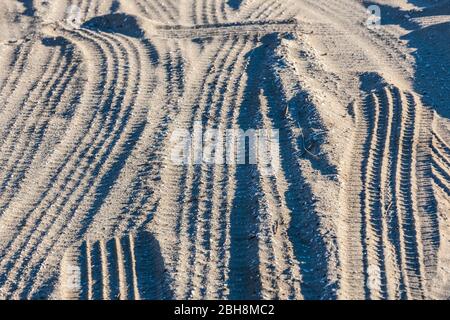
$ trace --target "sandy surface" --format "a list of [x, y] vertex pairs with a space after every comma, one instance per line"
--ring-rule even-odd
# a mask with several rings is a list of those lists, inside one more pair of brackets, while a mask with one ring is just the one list
[[[0, 280], [0, 299], [446, 299], [450, 297], [450, 0], [380, 0], [369, 2], [352, 0], [5, 0], [0, 2]], [[180, 165], [171, 160], [174, 133], [181, 129], [192, 130], [197, 122], [224, 135], [227, 128], [276, 129], [280, 131], [279, 170], [273, 175], [264, 174], [264, 165], [207, 164]], [[367, 7], [376, 4], [381, 11], [381, 26], [369, 27]]]

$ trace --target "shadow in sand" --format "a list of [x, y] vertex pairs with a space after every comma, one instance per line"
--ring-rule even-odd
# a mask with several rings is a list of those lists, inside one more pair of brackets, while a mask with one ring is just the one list
[[[293, 140], [289, 135], [288, 124], [283, 114], [283, 110], [287, 104], [296, 109], [292, 111], [298, 119], [300, 124], [305, 124], [306, 115], [299, 110], [303, 107], [298, 105], [303, 100], [298, 97], [294, 98], [295, 102], [288, 100], [277, 84], [277, 79], [271, 67], [271, 59], [279, 43], [279, 34], [270, 34], [261, 39], [262, 45], [248, 53], [247, 82], [238, 122], [241, 129], [261, 128], [262, 122], [260, 95], [262, 91], [267, 97], [268, 116], [274, 127], [280, 130], [281, 166], [287, 180], [288, 190], [284, 195], [288, 209], [292, 212], [291, 221], [288, 231], [289, 240], [293, 243], [295, 257], [300, 265], [303, 280], [301, 287], [303, 296], [307, 299], [317, 299], [332, 298], [333, 285], [329, 284], [327, 280], [327, 250], [319, 231], [320, 223], [315, 207], [312, 191], [306, 182], [300, 167], [296, 158], [295, 145], [301, 142]], [[259, 259], [257, 232], [260, 226], [258, 218], [260, 207], [257, 196], [261, 191], [261, 175], [256, 166], [246, 165], [237, 166], [236, 178], [237, 188], [231, 216], [231, 253], [229, 286], [231, 299], [254, 299], [260, 296], [261, 284], [260, 275], [257, 267]]]
[[115, 13], [106, 15], [95, 17], [83, 23], [81, 27], [89, 29], [96, 31], [100, 31], [110, 33], [117, 33], [132, 37], [139, 38], [143, 38], [144, 32], [138, 23], [137, 19], [135, 17], [122, 13]]
[[[268, 115], [274, 127], [280, 129], [281, 170], [285, 173], [288, 189], [285, 193], [286, 204], [291, 214], [291, 220], [288, 230], [288, 235], [294, 249], [295, 256], [300, 265], [300, 270], [302, 277], [301, 290], [304, 298], [308, 300], [315, 299], [331, 299], [335, 297], [336, 284], [328, 282], [328, 259], [326, 246], [320, 232], [320, 219], [317, 212], [313, 193], [310, 186], [307, 182], [298, 161], [295, 150], [304, 150], [306, 138], [295, 141], [290, 135], [289, 124], [282, 112], [286, 103], [292, 115], [306, 136], [309, 136], [312, 126], [317, 127], [317, 122], [313, 121], [314, 107], [308, 100], [307, 93], [300, 90], [298, 94], [288, 101], [275, 74], [271, 69], [274, 62], [267, 59], [262, 79], [262, 87], [267, 98], [268, 108]], [[312, 159], [306, 152], [302, 157], [308, 160], [313, 168], [325, 175], [336, 173], [336, 168], [324, 158], [320, 157]], [[266, 48], [257, 50], [266, 50], [266, 57], [274, 56], [277, 48], [280, 44], [280, 39], [277, 34], [265, 38]], [[320, 152], [320, 141], [317, 141], [316, 152]], [[280, 67], [284, 67], [281, 61], [275, 63], [281, 63]]]
[[[159, 62], [159, 56], [156, 49], [149, 39], [144, 36], [144, 32], [135, 17], [122, 13], [116, 13], [95, 17], [82, 24], [81, 27], [92, 30], [92, 31], [121, 34], [129, 37], [138, 38], [144, 45], [147, 49], [150, 58], [153, 65], [157, 65]], [[111, 10], [117, 10], [120, 8], [113, 2]]]
[[24, 6], [25, 7], [25, 11], [23, 13], [24, 15], [32, 17], [35, 13], [36, 11], [33, 4], [33, 0], [19, 0]]
[[425, 104], [432, 107], [440, 116], [450, 119], [450, 26], [450, 22], [424, 28], [413, 32], [406, 36], [405, 39], [409, 40], [409, 45], [418, 49], [415, 53], [416, 62], [415, 87], [418, 92], [423, 95], [422, 99]]
[[[416, 91], [422, 95], [422, 100], [424, 104], [432, 108], [441, 116], [450, 120], [450, 22], [446, 22], [423, 27], [419, 24], [418, 19], [423, 18], [450, 15], [450, 1], [446, 0], [427, 5], [422, 1], [408, 1], [419, 6], [424, 6], [419, 10], [415, 10], [407, 11], [386, 5], [380, 5], [382, 18], [381, 21], [382, 25], [399, 25], [403, 28], [411, 31], [400, 39], [408, 40], [408, 46], [416, 50], [413, 53], [416, 62], [414, 79], [413, 80]], [[374, 3], [365, 0], [365, 5], [369, 5]]]
[[227, 2], [230, 7], [234, 10], [238, 10], [241, 5], [243, 1], [244, 0], [228, 0], [228, 2]]
[[450, 0], [431, 0], [433, 1], [427, 0], [407, 0], [407, 2], [412, 4], [419, 8], [428, 10], [428, 13], [432, 13], [433, 15], [448, 14], [449, 14], [450, 8]]
[[[258, 213], [260, 209], [257, 195], [261, 190], [259, 173], [255, 165], [238, 165], [235, 172], [236, 187], [231, 216], [230, 232], [231, 236], [230, 253], [230, 268], [228, 284], [230, 291], [229, 299], [259, 299], [261, 291], [261, 276], [259, 270], [259, 252], [257, 234], [259, 227]], [[261, 117], [258, 96], [262, 74], [261, 62], [264, 58], [264, 50], [256, 49], [245, 56], [249, 63], [247, 69], [248, 78], [238, 120], [239, 128], [245, 131], [259, 127], [261, 123]], [[248, 142], [246, 145], [246, 164], [249, 156]]]
[[111, 5], [110, 11], [113, 13], [116, 13], [120, 8], [120, 4], [119, 0], [114, 0]]
[[166, 271], [165, 265], [158, 240], [149, 232], [141, 232], [136, 235], [135, 242], [136, 268], [137, 284], [140, 295], [140, 299], [147, 300], [158, 300], [171, 299], [173, 298], [173, 294], [171, 290], [171, 280]]
[[51, 47], [66, 47], [72, 44], [65, 38], [63, 37], [48, 37], [42, 39], [41, 42], [44, 46]]

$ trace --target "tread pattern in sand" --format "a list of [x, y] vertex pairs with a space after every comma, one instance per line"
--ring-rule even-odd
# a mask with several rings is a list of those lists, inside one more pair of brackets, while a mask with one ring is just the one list
[[[34, 29], [26, 37], [0, 43], [0, 228], [0, 299], [50, 298], [85, 299], [311, 299], [359, 298], [388, 299], [448, 297], [449, 229], [445, 210], [450, 206], [450, 147], [448, 131], [431, 125], [436, 117], [402, 79], [412, 75], [409, 55], [403, 43], [386, 28], [375, 31], [364, 28], [365, 9], [358, 1], [342, 0], [244, 0], [60, 0], [50, 6], [44, 1], [26, 1], [25, 15]], [[224, 137], [227, 128], [280, 129], [279, 172], [265, 176], [266, 164], [243, 166], [227, 163], [220, 164], [178, 165], [169, 159], [175, 129], [192, 130], [200, 121], [202, 129], [215, 128]], [[384, 84], [363, 92], [363, 98], [349, 116], [339, 109], [341, 84], [360, 73], [376, 71], [396, 86]], [[356, 127], [349, 159], [340, 159], [335, 128], [340, 130], [346, 142], [352, 131], [352, 116]], [[69, 6], [79, 7], [81, 26], [71, 25]], [[338, 218], [340, 184], [345, 184], [345, 208]], [[348, 80], [350, 96], [359, 94]], [[325, 103], [335, 94], [332, 105]]]
[[346, 213], [347, 242], [342, 244], [346, 256], [344, 263], [343, 293], [345, 297], [355, 298], [396, 299], [422, 299], [427, 293], [427, 282], [435, 273], [439, 246], [439, 226], [435, 201], [431, 183], [431, 156], [430, 152], [432, 113], [418, 102], [418, 98], [393, 86], [384, 86], [366, 93], [357, 110], [356, 115], [356, 129], [347, 189], [348, 199], [348, 213]]
[[135, 300], [164, 299], [170, 298], [170, 284], [166, 280], [165, 269], [158, 243], [154, 237], [148, 232], [142, 232], [135, 235], [130, 235], [109, 240], [85, 241], [78, 246], [70, 248], [66, 253], [61, 264], [60, 293], [62, 299], [101, 300], [124, 300], [131, 299]]

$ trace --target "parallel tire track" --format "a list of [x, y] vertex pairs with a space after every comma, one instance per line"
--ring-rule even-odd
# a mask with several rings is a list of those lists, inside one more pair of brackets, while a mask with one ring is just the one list
[[[195, 249], [191, 264], [194, 267], [192, 271], [193, 276], [188, 287], [192, 287], [194, 291], [193, 298], [204, 298], [207, 291], [212, 292], [216, 288], [205, 288], [208, 273], [213, 271], [217, 266], [209, 263], [210, 256], [217, 254], [210, 248], [210, 239], [214, 237], [211, 233], [211, 225], [215, 223], [212, 213], [212, 202], [213, 196], [215, 171], [215, 166], [204, 162], [195, 174], [195, 179], [199, 185], [194, 192], [197, 196], [198, 200], [191, 203], [186, 209], [190, 216], [196, 220], [194, 231], [190, 240]], [[217, 83], [211, 87], [212, 90], [206, 95], [207, 99], [201, 103], [202, 107], [201, 115], [209, 115], [204, 124], [206, 128], [218, 128], [219, 124], [217, 121], [220, 113], [227, 115], [227, 111], [230, 106], [224, 103], [240, 88], [233, 86], [233, 90], [229, 90], [229, 85], [234, 84], [236, 80], [233, 76], [237, 71], [237, 76], [241, 75], [244, 67], [242, 60], [242, 54], [247, 44], [248, 47], [247, 38], [242, 38], [236, 43], [232, 43], [233, 51], [227, 58], [227, 61], [220, 70], [225, 70], [217, 77]], [[219, 150], [211, 150], [210, 158], [220, 157]]]
[[[132, 88], [140, 88], [143, 82], [140, 68], [132, 68], [136, 71], [132, 73], [124, 79], [130, 86], [130, 91], [121, 91], [118, 96], [117, 105], [122, 106], [124, 111], [117, 113], [121, 122], [116, 122], [109, 140], [110, 145], [106, 147], [106, 151], [112, 154], [105, 153], [93, 173], [99, 170], [103, 176], [94, 180], [91, 178], [93, 189], [89, 190], [85, 189], [77, 202], [82, 202], [71, 211], [76, 215], [69, 222], [76, 223], [86, 226], [77, 231], [82, 234], [91, 223], [99, 208], [100, 203], [103, 201], [109, 189], [114, 183], [115, 177], [112, 173], [119, 175], [121, 163], [126, 160], [129, 154], [126, 149], [133, 145], [139, 137], [142, 132], [144, 122], [144, 118], [146, 114], [145, 109], [140, 106], [136, 106], [138, 91]], [[112, 37], [104, 34], [105, 40], [108, 39], [117, 45], [122, 53], [124, 62], [131, 66], [135, 66], [139, 65], [138, 52], [134, 44], [125, 37]], [[140, 109], [133, 112], [132, 109], [137, 107]], [[95, 177], [95, 174], [89, 174], [91, 177]], [[85, 212], [84, 216], [79, 214]], [[55, 245], [58, 238], [54, 240]]]
[[[40, 90], [37, 90], [30, 95], [26, 104], [34, 107], [29, 111], [22, 111], [23, 118], [18, 126], [18, 120], [10, 130], [12, 132], [12, 141], [23, 141], [25, 145], [21, 149], [16, 142], [9, 151], [2, 151], [10, 155], [9, 163], [3, 163], [1, 166], [5, 168], [1, 180], [2, 186], [1, 188], [6, 190], [0, 199], [0, 211], [4, 211], [13, 197], [18, 191], [19, 185], [23, 180], [44, 140], [45, 134], [52, 116], [56, 113], [57, 108], [63, 109], [64, 102], [69, 103], [63, 99], [65, 90], [74, 82], [75, 74], [78, 70], [78, 64], [77, 59], [74, 55], [73, 50], [69, 45], [65, 48], [61, 48], [60, 56], [65, 58], [61, 60], [57, 69], [47, 68], [55, 73], [49, 82], [44, 84]], [[42, 96], [44, 101], [40, 101]], [[28, 109], [23, 106], [23, 110]]]
[[[137, 6], [144, 14], [146, 16], [153, 20], [162, 22], [166, 23], [170, 22], [174, 23], [177, 19], [177, 10], [172, 10], [175, 8], [173, 4], [168, 2], [163, 1], [135, 0]], [[169, 6], [171, 8], [166, 8]]]
[[[189, 207], [198, 203], [199, 199], [198, 181], [195, 173], [199, 170], [198, 165], [189, 165], [186, 167], [174, 164], [170, 164], [168, 169], [174, 173], [167, 173], [173, 177], [180, 175], [181, 182], [177, 187], [181, 187], [180, 192], [188, 205], [180, 208], [180, 221], [175, 225], [178, 235], [179, 246], [177, 255], [180, 259], [177, 264], [174, 281], [179, 281], [187, 286], [180, 286], [175, 293], [181, 297], [189, 297], [192, 286], [192, 279], [188, 270], [193, 265], [191, 260], [195, 258], [195, 253], [194, 249], [195, 241], [196, 223], [199, 223], [196, 213], [192, 211]], [[222, 39], [222, 45], [214, 54], [211, 60], [207, 62], [207, 77], [200, 81], [200, 86], [194, 90], [204, 93], [200, 97], [196, 97], [189, 103], [190, 97], [182, 105], [182, 114], [180, 114], [179, 122], [180, 128], [193, 128], [194, 122], [198, 120], [202, 121], [208, 113], [206, 109], [210, 107], [207, 101], [212, 98], [222, 74], [227, 68], [225, 66], [238, 57], [232, 53], [237, 42], [236, 38], [232, 40]]]
[[142, 232], [108, 240], [87, 240], [78, 245], [71, 248], [65, 253], [61, 267], [61, 275], [59, 283], [61, 299], [102, 300], [153, 300], [166, 298], [167, 283], [165, 282], [164, 267], [158, 243], [150, 233]]
[[[20, 80], [23, 72], [27, 66], [29, 55], [34, 45], [34, 41], [28, 41], [25, 45], [17, 46], [11, 58], [14, 62], [9, 65], [11, 71], [7, 73], [7, 77], [2, 81], [0, 88], [0, 101], [3, 105], [5, 92], [9, 94], [13, 90], [17, 87], [17, 84]], [[3, 107], [0, 110], [3, 111]]]
[[[35, 221], [39, 224], [46, 225], [51, 229], [48, 230], [53, 230], [54, 233], [50, 232], [47, 236], [50, 237], [54, 237], [54, 235], [60, 234], [61, 231], [59, 223], [66, 221], [65, 223], [73, 219], [69, 216], [64, 217], [60, 216], [53, 224], [48, 225], [49, 221], [48, 219], [52, 216], [47, 212], [46, 217], [42, 216], [43, 211], [35, 211], [35, 216], [37, 213], [37, 220], [32, 219], [28, 218], [27, 221], [27, 225], [33, 221]], [[129, 111], [125, 111], [128, 109], [124, 109], [125, 113], [119, 112], [118, 108], [117, 112], [109, 112], [109, 121], [105, 123], [102, 129], [107, 129], [112, 128], [114, 131], [119, 129], [123, 130], [119, 124], [116, 120], [118, 120], [117, 116], [124, 117], [128, 117], [127, 114], [129, 115]], [[114, 94], [116, 96], [110, 96], [113, 106], [121, 107], [120, 106], [124, 101], [126, 102], [129, 101], [133, 102], [134, 98], [129, 99], [124, 91], [119, 91]], [[26, 250], [31, 250], [33, 245], [39, 243], [35, 242], [39, 239], [39, 234], [44, 235], [40, 232], [31, 234], [28, 227], [22, 230], [22, 234], [25, 235], [25, 239], [33, 239], [33, 241], [27, 241]], [[112, 139], [114, 138], [113, 134], [108, 137], [104, 136], [103, 141], [109, 141], [110, 147], [102, 150], [107, 151], [114, 146], [119, 137]], [[79, 204], [71, 209], [72, 214], [76, 212], [76, 208], [81, 205], [81, 200], [85, 195], [88, 190], [84, 187], [80, 191], [84, 189], [84, 191], [75, 197], [82, 196], [76, 202]], [[23, 263], [28, 260], [32, 258], [27, 255], [22, 255], [21, 258], [16, 261], [15, 266], [13, 270], [17, 267], [23, 264]], [[103, 161], [101, 156], [100, 159], [102, 162], [98, 162], [97, 166], [91, 167], [91, 170], [99, 170], [98, 165], [102, 164], [107, 158], [104, 157], [108, 154], [104, 154]], [[73, 191], [69, 188], [67, 191], [71, 192], [75, 192], [82, 182], [83, 178], [81, 176], [81, 180], [77, 179], [79, 182], [74, 187]], [[57, 201], [63, 206], [68, 199], [68, 198], [60, 196]], [[127, 73], [123, 74], [126, 78], [118, 76], [118, 81], [127, 81], [128, 77]], [[17, 246], [19, 239], [23, 239], [22, 236], [17, 236], [14, 241], [13, 246]], [[116, 63], [111, 64], [117, 66], [117, 67], [121, 64], [120, 60]], [[110, 108], [110, 104], [106, 101], [105, 107]], [[127, 72], [127, 68], [118, 68], [126, 72]], [[114, 91], [118, 87], [114, 86], [110, 88]], [[84, 159], [76, 157], [78, 158], [72, 158], [78, 161]], [[90, 177], [90, 175], [86, 175], [87, 172], [83, 172], [85, 177]], [[90, 148], [94, 147], [98, 148], [100, 145], [95, 146], [95, 144]], [[97, 37], [96, 40], [101, 40], [96, 36], [93, 38]], [[114, 48], [111, 45], [110, 43], [110, 48]], [[6, 258], [3, 262], [8, 261]], [[126, 53], [122, 48], [123, 52], [121, 53]], [[11, 275], [10, 278], [14, 278]], [[5, 267], [4, 263], [2, 266]], [[122, 122], [125, 124], [127, 122]], [[71, 171], [74, 173], [76, 171]], [[69, 192], [68, 196], [71, 194]], [[78, 198], [75, 198], [74, 201]], [[103, 135], [99, 135], [100, 137]], [[67, 176], [66, 178], [67, 182]], [[121, 90], [123, 89], [118, 89]], [[88, 178], [91, 179], [93, 178]], [[10, 271], [13, 272], [15, 271]]]
[[343, 262], [344, 273], [343, 282], [343, 296], [352, 298], [393, 299], [405, 298], [418, 299], [423, 298], [426, 293], [426, 282], [428, 277], [432, 277], [436, 267], [439, 244], [439, 226], [437, 220], [436, 207], [430, 177], [430, 149], [431, 133], [430, 128], [432, 120], [430, 111], [420, 105], [412, 94], [402, 92], [396, 88], [384, 87], [368, 94], [357, 113], [357, 125], [353, 150], [353, 159], [347, 188], [349, 212], [346, 229], [347, 239], [361, 239], [359, 243], [347, 243], [348, 249], [343, 249], [346, 257]]

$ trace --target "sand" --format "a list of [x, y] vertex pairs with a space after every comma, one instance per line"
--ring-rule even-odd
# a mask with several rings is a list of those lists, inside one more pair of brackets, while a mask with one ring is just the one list
[[[0, 5], [0, 299], [450, 299], [450, 0], [385, 0], [121, 0], [3, 0]], [[170, 157], [179, 132], [192, 132], [198, 123], [202, 129], [214, 129], [223, 137], [229, 128], [279, 130], [278, 170], [268, 175], [266, 164], [206, 163], [178, 164]], [[368, 6], [377, 5], [381, 13], [380, 25], [368, 24]]]

